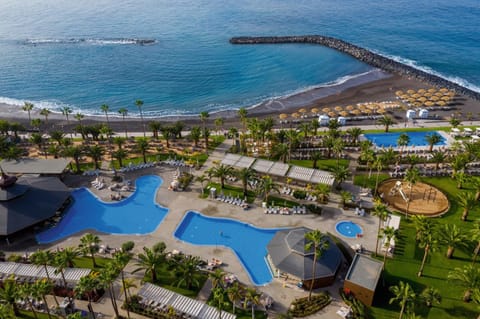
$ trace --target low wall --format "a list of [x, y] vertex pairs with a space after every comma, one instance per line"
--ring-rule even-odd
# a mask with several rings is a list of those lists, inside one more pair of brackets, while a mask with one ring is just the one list
[[423, 71], [378, 54], [366, 49], [336, 38], [317, 35], [306, 35], [303, 36], [257, 37], [235, 37], [230, 39], [230, 43], [235, 44], [265, 44], [288, 43], [302, 43], [319, 44], [339, 51], [347, 54], [361, 61], [374, 67], [379, 68], [387, 72], [399, 74], [404, 76], [413, 77], [421, 81], [437, 87], [445, 87], [458, 93], [469, 97], [476, 100], [480, 100], [480, 93], [443, 78]]

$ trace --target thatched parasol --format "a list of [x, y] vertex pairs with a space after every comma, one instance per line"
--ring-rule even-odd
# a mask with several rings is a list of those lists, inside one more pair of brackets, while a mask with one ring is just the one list
[[348, 107], [347, 105], [345, 109], [348, 111], [352, 111], [354, 108], [354, 106], [352, 105], [348, 105]]
[[279, 115], [280, 120], [284, 120], [288, 118], [288, 114], [283, 113]]
[[344, 110], [342, 111], [340, 111], [339, 114], [344, 117], [346, 117], [350, 114], [346, 111]]
[[421, 94], [422, 94], [426, 92], [426, 90], [422, 88], [423, 89], [419, 89], [417, 92]]
[[427, 90], [429, 91], [427, 92], [434, 93], [437, 91], [435, 88], [431, 88]]
[[337, 114], [334, 112], [332, 111], [328, 113], [328, 116], [332, 118], [332, 117], [336, 117]]
[[326, 107], [322, 109], [322, 112], [327, 113], [331, 111], [332, 110], [328, 107]]
[[307, 109], [303, 108], [302, 108], [297, 111], [302, 114], [303, 114], [307, 113]]
[[449, 91], [447, 88], [443, 87], [439, 89], [439, 92], [445, 92], [445, 93]]
[[376, 111], [378, 114], [385, 114], [387, 111], [383, 108], [381, 108]]
[[439, 101], [435, 103], [440, 106], [445, 106], [447, 103], [444, 101]]
[[440, 99], [444, 101], [449, 102], [451, 99], [451, 97], [447, 95], [443, 96], [440, 98]]
[[399, 90], [394, 93], [398, 96], [400, 96], [404, 94], [404, 92], [403, 91]]
[[427, 98], [423, 96], [419, 98], [418, 97], [418, 101], [423, 102], [427, 101]]
[[427, 101], [423, 104], [428, 107], [431, 107], [435, 104], [431, 101]]
[[416, 91], [412, 89], [410, 89], [406, 91], [408, 92], [406, 93], [411, 94], [415, 94]]
[[292, 117], [296, 119], [298, 119], [300, 116], [300, 114], [296, 112], [295, 112], [291, 114], [291, 118]]
[[420, 97], [421, 97], [421, 95], [417, 93], [413, 94], [412, 93], [411, 97], [417, 99]]
[[333, 109], [338, 112], [339, 112], [343, 110], [343, 107], [341, 106], [337, 106]]
[[430, 96], [430, 100], [435, 102], [439, 100], [441, 98], [435, 95], [431, 97]]
[[361, 114], [361, 110], [357, 109], [355, 109], [349, 112], [352, 114], [355, 115], [360, 115]]
[[315, 107], [311, 109], [311, 113], [314, 113], [312, 114], [317, 115], [319, 113], [319, 109]]

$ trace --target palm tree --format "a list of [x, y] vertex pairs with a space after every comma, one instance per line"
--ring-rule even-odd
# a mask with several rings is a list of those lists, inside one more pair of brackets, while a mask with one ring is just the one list
[[373, 167], [372, 163], [375, 161], [375, 152], [369, 147], [365, 147], [363, 148], [362, 149], [359, 158], [363, 163], [364, 161], [369, 169], [368, 179], [369, 178], [370, 179]]
[[92, 262], [93, 268], [96, 268], [97, 266], [95, 259], [95, 255], [99, 250], [99, 246], [101, 242], [100, 238], [96, 235], [91, 233], [86, 234], [80, 238], [80, 243], [79, 247], [83, 254], [86, 255], [90, 255]]
[[69, 125], [70, 124], [69, 119], [69, 115], [72, 114], [73, 110], [69, 107], [67, 106], [65, 106], [61, 108], [62, 115], [64, 115], [65, 116], [67, 121], [67, 125]]
[[173, 137], [172, 127], [166, 126], [162, 127], [160, 129], [161, 133], [162, 131], [162, 136], [165, 140], [166, 142], [166, 144], [167, 150], [170, 146], [169, 142], [171, 137]]
[[203, 133], [205, 140], [205, 148], [207, 151], [208, 147], [208, 137], [206, 133], [207, 130], [206, 125], [207, 120], [209, 117], [210, 116], [208, 112], [206, 111], [202, 111], [199, 116], [203, 126]]
[[352, 144], [355, 145], [356, 145], [361, 134], [363, 134], [363, 130], [361, 128], [357, 127], [353, 127], [346, 130], [347, 134], [351, 136], [350, 137], [352, 140]]
[[338, 137], [340, 138], [335, 138], [333, 142], [332, 151], [335, 155], [336, 159], [336, 163], [338, 167], [340, 164], [340, 157], [344, 149], [345, 145], [345, 144], [342, 139], [342, 138]]
[[397, 140], [397, 144], [400, 148], [401, 149], [400, 154], [401, 156], [403, 152], [405, 147], [410, 143], [410, 136], [405, 133], [401, 133]]
[[323, 234], [320, 230], [314, 230], [305, 234], [305, 239], [306, 243], [304, 249], [306, 253], [310, 253], [313, 249], [314, 259], [313, 257], [312, 277], [312, 281], [310, 285], [308, 299], [310, 302], [314, 284], [315, 286], [317, 260], [320, 259], [325, 251], [328, 250], [330, 243], [327, 236]]
[[435, 227], [435, 225], [432, 220], [422, 215], [414, 215], [414, 223], [416, 230], [416, 240], [419, 247], [424, 249], [424, 253], [421, 265], [419, 270], [417, 274], [418, 278], [422, 276], [426, 260], [430, 251], [435, 251], [438, 245], [437, 234]]
[[48, 125], [48, 117], [51, 113], [50, 109], [44, 108], [40, 111], [40, 115], [44, 116], [45, 118], [45, 124]]
[[473, 256], [472, 260], [472, 264], [475, 264], [476, 260], [477, 257], [480, 251], [480, 222], [478, 219], [474, 224], [472, 229], [470, 229], [470, 232], [469, 232], [471, 240], [477, 243], [475, 247]]
[[256, 290], [255, 288], [247, 288], [245, 294], [244, 305], [243, 305], [246, 310], [247, 307], [249, 303], [251, 307], [251, 311], [252, 319], [256, 318], [255, 317], [255, 313], [254, 310], [255, 306], [259, 304], [260, 302], [260, 295]]
[[341, 202], [341, 206], [344, 207], [345, 207], [346, 203], [351, 201], [352, 199], [352, 193], [351, 193], [347, 191], [343, 190], [340, 192]]
[[54, 274], [58, 275], [59, 274], [61, 275], [63, 282], [64, 288], [68, 287], [67, 286], [67, 282], [66, 280], [64, 271], [67, 267], [66, 263], [67, 263], [63, 255], [59, 254], [61, 253], [59, 252], [54, 255], [54, 258], [51, 265], [55, 267]]
[[388, 133], [389, 129], [389, 127], [395, 123], [392, 118], [386, 115], [384, 115], [384, 116], [379, 119], [378, 119], [377, 123], [380, 125], [383, 125], [385, 129], [385, 132]]
[[107, 126], [111, 126], [109, 124], [109, 119], [108, 115], [109, 107], [107, 104], [102, 104], [100, 108], [103, 113], [104, 111], [104, 113], [106, 117]]
[[78, 297], [79, 300], [81, 296], [86, 296], [88, 301], [88, 308], [93, 319], [97, 318], [96, 317], [92, 307], [92, 301], [93, 295], [99, 287], [100, 283], [98, 277], [98, 273], [90, 273], [88, 276], [81, 277], [79, 281], [75, 287], [75, 293]]
[[143, 158], [143, 162], [145, 163], [147, 162], [146, 155], [148, 151], [149, 147], [149, 143], [147, 138], [145, 137], [141, 138], [138, 138], [136, 141], [136, 147], [140, 153], [141, 153]]
[[194, 147], [197, 147], [198, 145], [198, 143], [201, 137], [201, 128], [197, 126], [193, 126], [190, 132], [190, 137], [193, 141], [194, 143]]
[[[27, 300], [30, 310], [35, 318], [38, 319], [38, 316], [33, 303], [33, 300], [38, 298], [41, 297], [34, 285], [29, 283], [26, 283], [20, 286], [19, 287], [19, 294], [23, 300]], [[3, 318], [5, 317], [0, 317]]]
[[211, 304], [217, 308], [218, 310], [219, 319], [223, 318], [222, 317], [222, 308], [226, 305], [225, 298], [224, 290], [220, 287], [217, 287], [212, 289], [211, 293], [212, 299]]
[[94, 145], [87, 148], [86, 152], [89, 157], [91, 157], [94, 163], [95, 169], [99, 169], [99, 161], [101, 160], [104, 153], [104, 148], [98, 145]]
[[224, 123], [224, 118], [220, 117], [219, 117], [214, 120], [214, 123], [217, 133], [221, 131], [223, 127]]
[[[50, 319], [52, 318], [49, 307], [48, 305], [46, 296], [50, 294], [54, 287], [53, 283], [49, 280], [45, 279], [39, 279], [41, 280], [37, 280], [34, 284], [34, 288], [37, 293], [41, 296], [44, 303], [47, 314]], [[57, 302], [55, 295], [54, 297], [55, 301]]]
[[143, 108], [144, 102], [141, 100], [137, 100], [136, 99], [135, 104], [139, 110], [141, 118], [142, 125], [143, 129], [143, 133], [144, 137], [146, 137], [146, 133], [145, 124], [143, 116], [142, 106]]
[[467, 221], [468, 217], [469, 211], [475, 207], [476, 205], [475, 195], [473, 193], [469, 192], [462, 192], [462, 193], [458, 195], [457, 200], [458, 200], [458, 204], [463, 208], [463, 210], [461, 218], [462, 221]]
[[40, 129], [41, 123], [42, 125], [42, 120], [37, 118], [31, 120], [30, 124], [35, 130], [39, 131]]
[[76, 113], [74, 116], [74, 117], [79, 123], [80, 131], [83, 138], [84, 133], [84, 129], [83, 127], [82, 120], [84, 119], [84, 115], [81, 113]]
[[161, 263], [164, 261], [165, 257], [163, 253], [157, 253], [153, 250], [143, 246], [144, 253], [138, 253], [138, 262], [135, 264], [139, 267], [132, 272], [133, 273], [144, 270], [146, 276], [150, 275], [150, 279], [153, 284], [157, 281], [157, 270]]
[[248, 112], [246, 108], [242, 107], [237, 111], [237, 113], [238, 115], [242, 124], [243, 128], [243, 132], [244, 134], [246, 130], [246, 126], [247, 116]]
[[161, 123], [157, 121], [152, 121], [148, 124], [149, 126], [149, 127], [152, 132], [153, 137], [154, 139], [158, 139], [159, 135], [158, 132], [161, 131], [162, 127]]
[[34, 106], [34, 104], [29, 102], [24, 102], [24, 107], [23, 105], [22, 110], [28, 112], [28, 115], [29, 123], [31, 123], [31, 111], [33, 110]]
[[49, 265], [53, 258], [53, 254], [48, 250], [37, 250], [37, 251], [33, 253], [29, 256], [30, 262], [31, 262], [35, 265], [39, 266], [43, 266], [47, 279], [50, 280], [50, 278], [47, 265], [48, 266]]
[[18, 318], [14, 313], [12, 308], [10, 305], [6, 304], [1, 304], [0, 302], [0, 318], [9, 319], [14, 319]]
[[264, 202], [268, 202], [268, 200], [269, 194], [273, 191], [275, 191], [280, 194], [279, 187], [273, 180], [270, 176], [264, 176], [261, 180], [259, 184], [259, 189], [260, 193], [264, 195]]
[[218, 268], [208, 274], [208, 277], [212, 284], [212, 289], [218, 288], [219, 287], [223, 289], [223, 284], [226, 273], [222, 270]]
[[72, 247], [67, 247], [55, 253], [55, 258], [59, 258], [64, 266], [64, 268], [71, 268], [75, 267], [75, 259], [80, 256], [80, 252]]
[[69, 146], [64, 149], [64, 153], [63, 153], [65, 157], [71, 157], [75, 162], [76, 167], [76, 171], [78, 174], [81, 170], [80, 163], [80, 159], [83, 153], [83, 148], [79, 146], [74, 146]]
[[207, 176], [204, 174], [201, 175], [196, 177], [196, 181], [200, 182], [201, 184], [201, 189], [203, 195], [204, 193], [204, 182], [208, 181], [209, 180]]
[[447, 277], [449, 281], [451, 281], [467, 289], [464, 292], [463, 301], [467, 302], [471, 300], [472, 293], [474, 289], [478, 289], [480, 285], [480, 268], [476, 267], [473, 265], [466, 265], [462, 268], [456, 268], [452, 271], [450, 271]]
[[457, 247], [465, 246], [466, 241], [466, 237], [458, 227], [454, 224], [445, 224], [439, 233], [440, 235], [440, 243], [447, 246], [447, 250], [446, 257], [450, 259], [453, 257], [454, 252]]
[[385, 249], [383, 261], [384, 262], [383, 269], [385, 269], [386, 265], [386, 259], [391, 243], [392, 240], [395, 240], [397, 232], [397, 230], [393, 227], [388, 226], [390, 227], [381, 228], [381, 232], [380, 236], [385, 239], [383, 241], [383, 246]]
[[440, 163], [441, 163], [445, 162], [446, 158], [446, 154], [445, 156], [444, 152], [438, 151], [433, 151], [432, 154], [431, 158], [432, 160], [435, 164], [435, 171], [437, 171], [439, 167]]
[[99, 274], [98, 278], [101, 286], [106, 287], [107, 291], [108, 291], [109, 295], [115, 315], [115, 318], [120, 318], [114, 290], [114, 283], [118, 274], [118, 269], [115, 264], [115, 261], [109, 261], [105, 266]]
[[128, 138], [127, 128], [127, 124], [125, 120], [127, 115], [128, 115], [128, 111], [127, 109], [123, 107], [118, 110], [118, 113], [122, 115], [122, 120], [124, 125], [125, 137], [126, 138]]
[[373, 167], [376, 168], [376, 178], [375, 182], [374, 195], [376, 196], [378, 192], [379, 177], [380, 173], [386, 165], [385, 159], [382, 155], [378, 156], [377, 157], [373, 163]]
[[438, 290], [432, 287], [426, 287], [422, 292], [420, 296], [425, 303], [428, 308], [432, 307], [434, 303], [439, 304], [441, 303], [441, 296]]
[[283, 163], [286, 163], [288, 159], [290, 150], [289, 146], [285, 143], [282, 143], [274, 145], [273, 150], [273, 155], [274, 157], [279, 159], [282, 160]]
[[205, 145], [205, 149], [207, 153], [208, 151], [208, 145], [209, 147], [208, 141], [209, 143], [210, 130], [207, 128], [205, 128], [203, 132], [203, 136]]
[[461, 123], [461, 121], [457, 118], [453, 117], [449, 120], [449, 124], [454, 128], [457, 128]]
[[329, 202], [328, 201], [329, 195], [331, 191], [330, 186], [325, 184], [317, 184], [315, 187], [315, 191], [318, 197], [318, 201], [321, 203]]
[[310, 123], [308, 122], [304, 122], [300, 124], [299, 127], [300, 132], [302, 132], [304, 136], [304, 139], [307, 140], [308, 138], [308, 134], [311, 129]]
[[236, 304], [242, 297], [242, 290], [238, 282], [234, 282], [231, 286], [227, 288], [227, 295], [229, 299], [232, 303], [233, 307], [233, 314], [235, 314], [235, 310]]
[[199, 268], [203, 261], [197, 256], [184, 256], [181, 261], [177, 265], [175, 270], [177, 279], [177, 287], [184, 285], [190, 291], [194, 286], [199, 288], [199, 282], [198, 278], [200, 273], [200, 269]]
[[221, 189], [224, 189], [225, 185], [225, 179], [228, 176], [234, 175], [235, 171], [233, 167], [228, 165], [221, 164], [214, 167], [213, 168], [212, 172], [213, 176], [219, 178], [221, 185]]
[[400, 281], [398, 286], [391, 286], [389, 290], [394, 294], [394, 297], [390, 299], [389, 303], [398, 302], [401, 308], [399, 315], [399, 319], [402, 319], [404, 313], [406, 309], [412, 307], [417, 298], [416, 294], [408, 283], [404, 283], [403, 281]]
[[320, 126], [320, 124], [317, 118], [315, 119], [313, 119], [310, 123], [311, 129], [313, 129], [313, 132], [314, 136], [317, 136], [318, 129]]
[[456, 180], [457, 184], [457, 189], [461, 189], [463, 188], [463, 184], [467, 181], [467, 175], [466, 175], [464, 170], [463, 169], [461, 170], [456, 172], [453, 177]]
[[337, 166], [333, 168], [332, 172], [335, 179], [337, 189], [341, 189], [341, 183], [343, 183], [349, 177], [350, 173], [350, 172], [347, 166]]
[[255, 175], [255, 171], [251, 168], [243, 168], [239, 170], [237, 170], [235, 175], [239, 178], [242, 183], [243, 193], [244, 197], [246, 198], [248, 194], [247, 191], [248, 181], [254, 177]]
[[412, 196], [414, 185], [418, 182], [420, 178], [420, 174], [418, 168], [414, 167], [415, 168], [411, 168], [407, 169], [404, 179], [409, 185], [410, 190], [407, 202], [407, 206], [406, 208], [405, 215], [408, 219], [408, 215], [410, 204], [412, 200]]
[[380, 202], [376, 202], [374, 208], [372, 212], [372, 216], [377, 216], [378, 218], [378, 222], [377, 237], [375, 254], [378, 255], [378, 247], [382, 222], [386, 221], [390, 215], [388, 210], [386, 206]]
[[314, 152], [310, 154], [310, 159], [313, 161], [312, 166], [313, 169], [317, 169], [318, 168], [317, 163], [322, 157], [323, 156], [321, 152], [317, 151], [314, 151]]
[[0, 300], [7, 304], [11, 306], [16, 317], [17, 316], [19, 315], [19, 310], [17, 304], [17, 300], [20, 296], [20, 291], [13, 277], [11, 277], [3, 281], [2, 287], [0, 289]]
[[57, 142], [58, 146], [61, 146], [64, 136], [64, 132], [58, 130], [54, 130], [49, 133], [51, 139]]
[[127, 158], [128, 157], [128, 153], [126, 150], [122, 149], [118, 149], [112, 153], [113, 158], [114, 158], [119, 162], [119, 166], [122, 167], [123, 167], [123, 160]]
[[428, 134], [425, 136], [425, 140], [426, 140], [429, 146], [429, 152], [431, 153], [433, 150], [434, 145], [435, 145], [441, 142], [442, 141], [442, 137], [439, 134], [435, 133], [431, 133], [433, 134]]
[[43, 149], [44, 141], [44, 140], [41, 134], [39, 133], [32, 133], [30, 140], [33, 144], [37, 145], [37, 146], [39, 150], [39, 154], [44, 153], [45, 158], [47, 158], [47, 152]]

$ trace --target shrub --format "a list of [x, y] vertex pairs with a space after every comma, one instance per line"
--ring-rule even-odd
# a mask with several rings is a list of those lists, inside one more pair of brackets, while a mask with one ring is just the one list
[[125, 252], [129, 252], [134, 249], [135, 243], [132, 241], [128, 241], [124, 243], [123, 243], [121, 247], [122, 251]]
[[322, 211], [323, 208], [320, 206], [313, 204], [309, 204], [306, 206], [309, 211], [314, 214], [321, 215]]
[[295, 190], [293, 193], [293, 197], [297, 199], [301, 199], [302, 200], [306, 198], [306, 192], [302, 190]]
[[331, 297], [325, 292], [320, 293], [320, 294], [312, 296], [311, 300], [309, 302], [308, 297], [297, 299], [293, 301], [290, 307], [289, 314], [295, 317], [305, 317], [315, 313], [327, 306], [331, 301]]

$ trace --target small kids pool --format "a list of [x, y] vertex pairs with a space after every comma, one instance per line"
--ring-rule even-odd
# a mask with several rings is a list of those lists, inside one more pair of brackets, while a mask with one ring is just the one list
[[86, 188], [81, 188], [72, 192], [72, 196], [74, 200], [63, 218], [58, 225], [39, 234], [36, 237], [38, 243], [50, 243], [71, 235], [83, 230], [95, 230], [101, 232], [112, 234], [145, 234], [153, 232], [162, 221], [168, 212], [168, 209], [160, 206], [155, 202], [155, 196], [158, 188], [163, 182], [161, 178], [157, 176], [150, 175], [141, 177], [136, 180], [136, 190], [131, 196], [122, 201], [111, 203], [106, 203], [101, 201]]
[[424, 132], [400, 132], [384, 133], [380, 133], [364, 134], [364, 137], [378, 147], [398, 147], [397, 142], [401, 134], [407, 134], [410, 140], [408, 146], [427, 146], [429, 145], [426, 139], [427, 135], [437, 134], [441, 137], [441, 141], [435, 145], [446, 145], [447, 141], [445, 137], [440, 133], [436, 131], [426, 131]]
[[190, 244], [216, 246], [224, 246], [233, 250], [246, 270], [255, 285], [263, 285], [272, 281], [273, 276], [266, 260], [267, 251], [266, 247], [279, 229], [267, 229], [257, 228], [248, 224], [225, 218], [213, 218], [205, 216], [193, 211], [189, 211], [184, 217], [182, 221], [174, 233], [175, 237]]
[[335, 227], [336, 231], [336, 232], [345, 237], [350, 238], [356, 238], [359, 234], [360, 236], [363, 232], [362, 228], [357, 224], [351, 221], [342, 221], [337, 223]]

